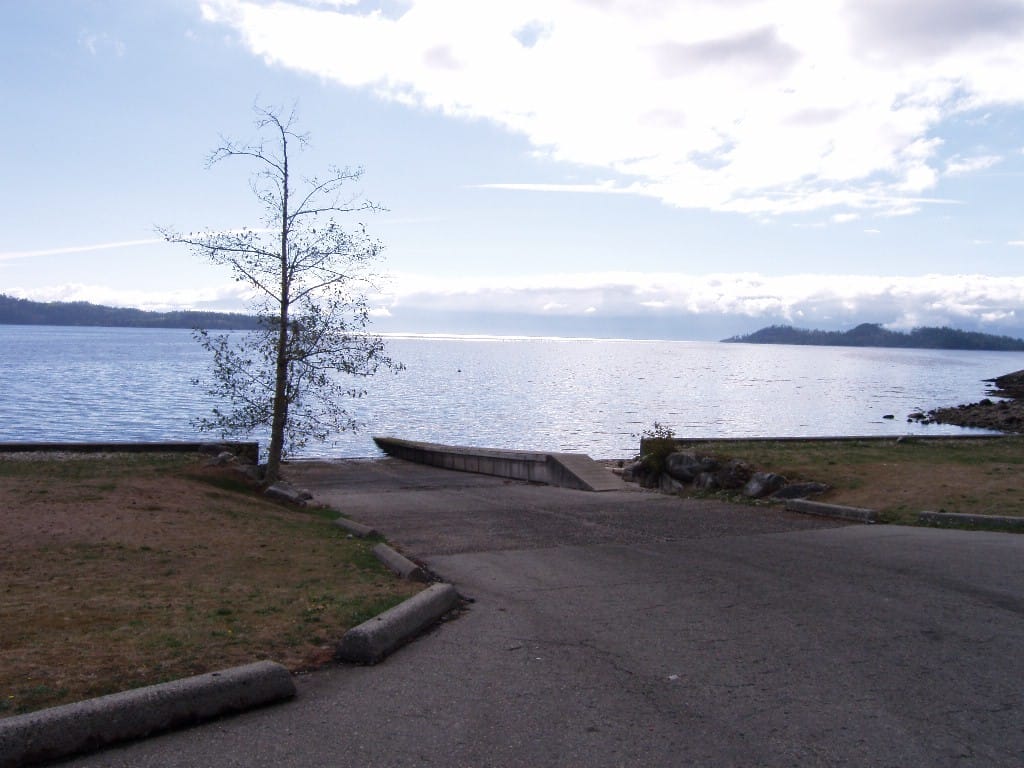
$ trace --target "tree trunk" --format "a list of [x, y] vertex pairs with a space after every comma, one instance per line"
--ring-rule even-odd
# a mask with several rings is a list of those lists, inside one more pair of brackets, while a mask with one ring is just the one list
[[282, 150], [281, 221], [280, 262], [280, 309], [278, 321], [278, 336], [276, 350], [275, 382], [270, 445], [268, 451], [268, 461], [264, 479], [267, 484], [275, 483], [279, 477], [289, 403], [287, 390], [289, 353], [288, 344], [289, 317], [291, 300], [288, 243], [288, 211], [289, 189], [287, 140], [286, 132], [281, 128]]
[[288, 360], [287, 354], [288, 336], [288, 308], [283, 304], [278, 332], [274, 394], [270, 444], [268, 451], [268, 460], [264, 480], [268, 485], [276, 482], [279, 477], [281, 460], [284, 444], [284, 433], [287, 420], [288, 407], [287, 388]]

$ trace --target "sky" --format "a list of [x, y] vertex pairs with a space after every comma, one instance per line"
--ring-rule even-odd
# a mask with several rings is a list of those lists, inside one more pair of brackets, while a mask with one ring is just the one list
[[256, 139], [253, 106], [294, 109], [312, 144], [296, 161], [311, 175], [335, 163], [366, 171], [352, 189], [387, 210], [353, 219], [383, 241], [382, 278], [371, 294], [375, 331], [713, 340], [777, 323], [836, 330], [874, 321], [898, 330], [930, 324], [1024, 336], [1024, 0], [276, 0], [0, 0], [2, 183], [0, 187], [0, 293], [38, 300], [78, 300], [148, 309], [245, 310], [245, 291], [225, 271], [160, 238], [155, 227], [222, 230], [257, 225], [261, 213], [247, 182], [253, 167], [240, 158], [206, 167], [206, 157], [224, 138]]

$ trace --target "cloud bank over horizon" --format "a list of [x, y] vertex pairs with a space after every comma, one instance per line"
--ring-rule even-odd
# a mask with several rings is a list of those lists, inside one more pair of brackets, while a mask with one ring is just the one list
[[[374, 329], [391, 332], [504, 333], [530, 335], [596, 335], [629, 338], [682, 338], [705, 339], [751, 331], [768, 324], [784, 323], [806, 328], [838, 329], [873, 321], [901, 331], [920, 326], [945, 326], [1019, 336], [1024, 335], [1024, 277], [996, 277], [979, 275], [872, 276], [807, 274], [768, 276], [753, 273], [685, 274], [599, 273], [451, 279], [419, 274], [394, 274], [372, 298]], [[42, 301], [81, 301], [162, 311], [177, 309], [245, 311], [246, 293], [235, 282], [229, 281], [195, 291], [121, 290], [83, 284], [69, 284], [34, 290], [12, 289], [10, 295]]]
[[838, 216], [910, 214], [928, 204], [953, 202], [935, 194], [941, 179], [991, 171], [1003, 163], [1005, 150], [962, 139], [991, 112], [1024, 106], [1024, 3], [1019, 0], [818, 0], [812, 4], [771, 0], [656, 2], [652, 0], [520, 0], [495, 4], [471, 0], [408, 0], [367, 10], [367, 2], [207, 0], [200, 4], [205, 21], [232, 29], [244, 47], [267, 63], [373, 93], [380, 99], [465, 120], [487, 120], [527, 139], [535, 152], [577, 170], [558, 183], [545, 179], [493, 179], [491, 186], [532, 191], [622, 193], [652, 197], [679, 208], [737, 212], [759, 217], [821, 210]]

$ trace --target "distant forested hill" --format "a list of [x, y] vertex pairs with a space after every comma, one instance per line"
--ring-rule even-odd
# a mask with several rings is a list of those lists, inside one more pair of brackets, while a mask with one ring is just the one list
[[244, 314], [192, 311], [152, 312], [135, 309], [117, 308], [82, 302], [54, 302], [44, 303], [15, 298], [0, 294], [0, 324], [125, 327], [170, 328], [202, 328], [222, 330], [233, 329], [247, 330], [256, 328], [259, 322], [256, 317]]
[[908, 333], [890, 331], [877, 324], [864, 323], [846, 332], [797, 329], [790, 326], [770, 326], [747, 335], [735, 336], [722, 341], [733, 343], [846, 346], [859, 347], [884, 347], [1000, 351], [1024, 351], [1024, 340], [1003, 336], [958, 330], [945, 327], [928, 327], [916, 328]]

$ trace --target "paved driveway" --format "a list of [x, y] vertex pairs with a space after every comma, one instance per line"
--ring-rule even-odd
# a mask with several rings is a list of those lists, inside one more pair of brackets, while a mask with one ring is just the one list
[[374, 668], [335, 667], [300, 679], [297, 701], [95, 755], [73, 765], [442, 766], [977, 766], [1024, 765], [1024, 536], [877, 526], [848, 526], [762, 508], [685, 501], [634, 490], [594, 495], [448, 472], [390, 460], [295, 467], [299, 482], [356, 519], [381, 527], [394, 543], [420, 559], [475, 601], [462, 617], [435, 630]]

